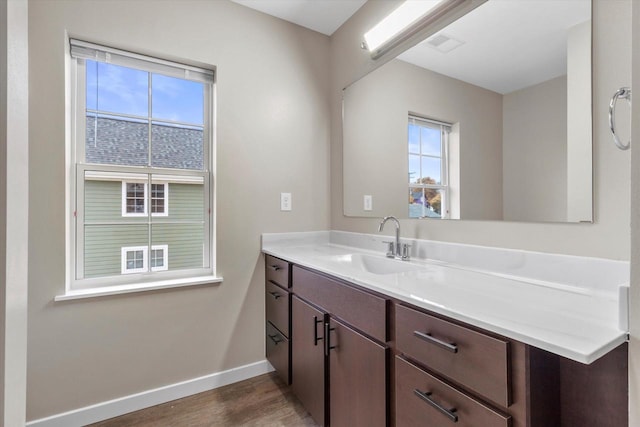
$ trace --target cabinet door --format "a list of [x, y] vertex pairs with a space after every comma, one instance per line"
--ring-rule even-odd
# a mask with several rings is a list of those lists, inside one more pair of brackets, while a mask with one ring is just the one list
[[326, 380], [325, 373], [324, 324], [325, 314], [293, 295], [292, 300], [292, 328], [291, 332], [292, 354], [292, 387], [293, 391], [316, 422], [321, 426], [325, 426], [325, 386]]
[[369, 339], [340, 322], [330, 317], [328, 334], [329, 338], [329, 367], [330, 423], [331, 427], [371, 427], [387, 425], [387, 366], [388, 348]]

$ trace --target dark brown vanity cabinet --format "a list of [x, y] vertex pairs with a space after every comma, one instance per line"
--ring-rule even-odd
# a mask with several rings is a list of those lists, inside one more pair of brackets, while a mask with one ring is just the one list
[[[351, 427], [364, 426], [371, 427], [387, 425], [387, 399], [388, 348], [384, 343], [366, 335], [362, 329], [379, 334], [384, 339], [386, 335], [386, 300], [313, 272], [293, 266], [292, 324], [292, 388], [317, 423], [334, 427], [347, 426]], [[362, 307], [377, 307], [369, 313]]]
[[267, 359], [287, 382], [319, 425], [335, 427], [348, 426], [443, 427], [450, 426], [471, 427], [619, 427], [628, 425], [627, 345], [622, 345], [588, 366], [453, 319], [414, 306], [270, 256], [266, 256], [266, 325]]
[[286, 384], [291, 384], [290, 365], [291, 348], [290, 343], [290, 316], [291, 296], [288, 290], [290, 283], [290, 266], [288, 262], [267, 255], [265, 259], [266, 267], [265, 300], [266, 324], [266, 357]]

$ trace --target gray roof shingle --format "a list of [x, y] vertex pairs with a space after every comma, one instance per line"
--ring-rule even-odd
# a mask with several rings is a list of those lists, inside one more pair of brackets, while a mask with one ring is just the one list
[[[147, 123], [129, 120], [100, 117], [87, 116], [86, 129], [85, 157], [87, 163], [108, 164], [115, 164], [129, 166], [147, 166], [148, 160], [149, 128]], [[197, 170], [203, 170], [203, 131], [199, 129], [187, 128], [154, 123], [151, 127], [152, 135], [152, 162], [151, 166], [158, 167]]]

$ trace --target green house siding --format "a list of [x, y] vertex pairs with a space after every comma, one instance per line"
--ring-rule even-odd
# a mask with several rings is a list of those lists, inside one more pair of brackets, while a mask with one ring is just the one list
[[[87, 180], [85, 183], [85, 222], [104, 221], [115, 221], [123, 219], [122, 214], [122, 183], [115, 181], [99, 181]], [[126, 220], [138, 219], [144, 222], [145, 218], [133, 218], [127, 217]]]
[[203, 225], [187, 224], [174, 224], [170, 225], [152, 225], [152, 245], [168, 245], [168, 264], [169, 270], [192, 268], [199, 268], [203, 266]]
[[121, 248], [135, 246], [147, 246], [148, 242], [148, 225], [115, 225], [101, 226], [91, 225], [85, 227], [84, 268], [86, 278], [121, 274]]
[[[84, 270], [85, 278], [117, 275], [121, 275], [122, 261], [122, 247], [149, 246], [149, 232], [148, 217], [134, 217], [122, 216], [122, 182], [110, 181], [86, 180], [85, 185]], [[168, 269], [173, 270], [203, 267], [204, 226], [203, 185], [195, 184], [181, 184], [169, 183], [169, 216], [152, 216], [151, 221], [151, 246], [168, 245]]]
[[[138, 222], [146, 222], [148, 218], [142, 217], [122, 216], [122, 183], [118, 181], [109, 181], [87, 180], [85, 184], [85, 222], [117, 221]], [[200, 184], [183, 184], [169, 183], [168, 190], [169, 205], [168, 216], [153, 216], [151, 220], [160, 222], [175, 221], [204, 221], [204, 199], [203, 194], [204, 186]]]

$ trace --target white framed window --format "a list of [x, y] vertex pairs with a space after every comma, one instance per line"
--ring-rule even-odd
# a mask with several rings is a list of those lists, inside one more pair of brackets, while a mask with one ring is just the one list
[[122, 181], [122, 216], [138, 216], [143, 217], [148, 215], [147, 210], [147, 205], [146, 201], [148, 197], [146, 183], [142, 182], [128, 182]]
[[151, 203], [151, 209], [152, 215], [157, 216], [169, 216], [169, 187], [168, 183], [151, 183], [151, 193], [150, 197]]
[[[71, 103], [69, 188], [70, 212], [68, 244], [69, 261], [68, 290], [76, 290], [214, 275], [213, 206], [213, 91], [214, 71], [70, 39], [70, 99]], [[169, 189], [176, 201], [169, 212]], [[170, 255], [168, 248], [175, 246]]]
[[168, 245], [155, 245], [151, 247], [150, 256], [150, 267], [152, 271], [163, 271], [168, 270]]
[[416, 116], [410, 114], [408, 118], [408, 174], [409, 196], [409, 218], [449, 218], [450, 214], [449, 202], [450, 198], [448, 152], [449, 154], [449, 135], [453, 125]]
[[138, 182], [122, 181], [122, 216], [137, 217], [143, 217], [148, 215], [148, 201], [150, 201], [151, 213], [152, 216], [168, 216], [169, 198], [168, 200], [169, 188], [168, 183], [151, 183], [151, 193], [148, 195], [148, 187], [146, 182]]
[[142, 273], [146, 272], [149, 267], [153, 271], [164, 271], [168, 270], [168, 245], [153, 245], [149, 251], [147, 246], [125, 247], [121, 247], [121, 274]]
[[147, 270], [147, 246], [139, 246], [135, 247], [121, 247], [121, 270], [122, 274], [126, 274], [146, 272]]

